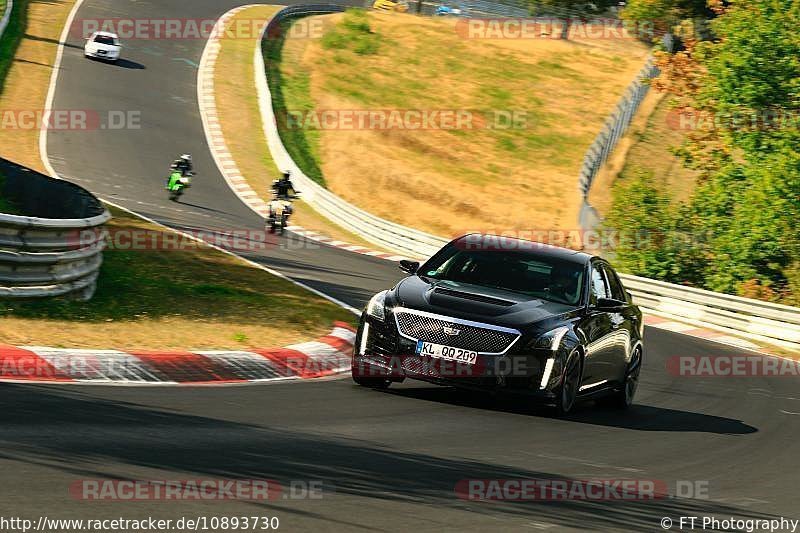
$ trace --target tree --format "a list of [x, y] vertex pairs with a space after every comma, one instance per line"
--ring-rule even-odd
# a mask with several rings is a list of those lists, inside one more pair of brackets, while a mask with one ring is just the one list
[[716, 13], [706, 4], [706, 0], [629, 0], [620, 14], [623, 19], [639, 26], [647, 25], [654, 28], [654, 36], [658, 37], [674, 30], [682, 21], [695, 20], [700, 23], [713, 17]]
[[558, 17], [562, 22], [560, 39], [568, 39], [572, 25], [578, 20], [585, 20], [592, 17], [601, 14], [609, 8], [618, 4], [618, 1], [612, 0], [596, 0], [592, 2], [584, 0], [535, 0], [529, 3], [529, 9], [533, 15], [539, 15], [544, 14]]
[[[726, 5], [710, 0], [709, 4], [719, 16], [710, 24], [716, 39], [710, 42], [688, 37], [685, 50], [675, 55], [659, 54], [662, 76], [654, 85], [678, 96], [681, 108], [712, 117], [713, 128], [691, 132], [683, 149], [687, 162], [702, 172], [700, 182], [682, 218], [690, 223], [694, 235], [708, 235], [708, 239], [691, 242], [687, 250], [670, 250], [679, 257], [692, 256], [705, 258], [699, 284], [713, 290], [749, 294], [753, 287], [766, 288], [760, 293], [782, 295], [787, 299], [798, 298], [789, 291], [797, 290], [800, 247], [800, 132], [800, 37], [796, 31], [800, 18], [800, 0], [733, 0]], [[664, 258], [646, 257], [648, 271], [660, 271]], [[649, 6], [662, 7], [670, 2], [652, 0]], [[637, 3], [643, 10], [646, 0]], [[637, 252], [630, 257], [642, 258]]]

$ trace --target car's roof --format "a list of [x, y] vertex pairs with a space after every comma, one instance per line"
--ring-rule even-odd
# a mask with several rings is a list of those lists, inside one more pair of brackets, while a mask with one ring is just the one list
[[494, 251], [512, 251], [528, 252], [556, 259], [583, 264], [588, 264], [595, 256], [580, 251], [525, 239], [500, 235], [472, 233], [458, 238], [453, 242], [467, 240], [471, 241], [471, 246], [467, 249]]
[[116, 33], [105, 31], [97, 31], [96, 33], [95, 31], [95, 36], [103, 36], [107, 37], [118, 38], [118, 36]]

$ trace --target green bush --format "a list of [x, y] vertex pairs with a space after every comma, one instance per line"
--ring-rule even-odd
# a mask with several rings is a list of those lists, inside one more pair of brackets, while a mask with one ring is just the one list
[[615, 185], [612, 192], [612, 206], [604, 223], [606, 231], [615, 231], [614, 261], [620, 269], [631, 274], [671, 281], [681, 281], [677, 258], [673, 251], [676, 226], [676, 214], [670, 203], [669, 195], [657, 186], [651, 172], [639, 172], [628, 178], [620, 179]]
[[[800, 292], [797, 258], [800, 254], [800, 154], [800, 131], [795, 123], [768, 121], [769, 117], [796, 117], [800, 112], [797, 93], [800, 76], [800, 39], [795, 29], [800, 21], [800, 3], [796, 0], [751, 0], [729, 4], [727, 10], [710, 23], [716, 39], [700, 43], [683, 56], [685, 71], [697, 73], [696, 91], [677, 88], [685, 103], [721, 120], [715, 131], [690, 134], [678, 153], [702, 176], [690, 200], [683, 206], [669, 206], [670, 195], [645, 175], [624, 178], [615, 186], [613, 205], [606, 224], [621, 231], [663, 232], [670, 235], [669, 240], [619, 245], [616, 258], [624, 270], [668, 281], [685, 282], [711, 290], [797, 304]], [[628, 5], [660, 8], [671, 3], [660, 0], [641, 0]]]
[[380, 47], [381, 36], [370, 27], [368, 16], [366, 11], [362, 9], [348, 9], [338, 25], [323, 36], [322, 45], [327, 49], [350, 50], [360, 55], [372, 55], [377, 53]]

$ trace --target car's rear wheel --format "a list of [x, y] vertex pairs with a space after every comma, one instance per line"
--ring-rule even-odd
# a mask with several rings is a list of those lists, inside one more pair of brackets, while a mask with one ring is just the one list
[[609, 405], [621, 409], [627, 409], [632, 406], [638, 386], [642, 362], [642, 351], [641, 347], [636, 347], [631, 357], [631, 360], [626, 368], [625, 375], [623, 379], [622, 386], [608, 398]]
[[555, 407], [556, 411], [559, 416], [565, 415], [571, 412], [576, 402], [581, 380], [582, 370], [582, 363], [580, 355], [576, 349], [568, 355], [557, 394], [557, 398]]

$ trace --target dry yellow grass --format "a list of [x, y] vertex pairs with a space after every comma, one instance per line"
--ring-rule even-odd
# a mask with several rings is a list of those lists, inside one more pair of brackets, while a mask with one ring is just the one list
[[[311, 73], [310, 90], [316, 110], [389, 109], [445, 110], [513, 110], [526, 112], [526, 127], [518, 129], [435, 130], [419, 131], [394, 129], [350, 131], [324, 130], [319, 133], [319, 158], [326, 183], [333, 192], [379, 216], [445, 236], [475, 230], [575, 228], [579, 206], [577, 177], [583, 154], [623, 92], [643, 64], [648, 50], [634, 42], [565, 42], [558, 40], [464, 40], [456, 33], [454, 20], [376, 13], [369, 16], [371, 26], [381, 37], [381, 47], [376, 55], [360, 55], [346, 49], [324, 47], [320, 40], [287, 38], [282, 67], [285, 76], [291, 77], [298, 68]], [[327, 31], [341, 20], [342, 15], [323, 16]]]
[[[61, 31], [74, 2], [73, 0], [63, 0], [50, 2], [28, 2], [27, 26], [6, 79], [3, 91], [0, 95], [0, 109], [11, 110], [40, 110], [44, 108], [49, 82], [53, 67]], [[38, 150], [39, 129], [8, 129], [0, 128], [0, 155], [18, 163], [43, 172], [44, 170]]]

